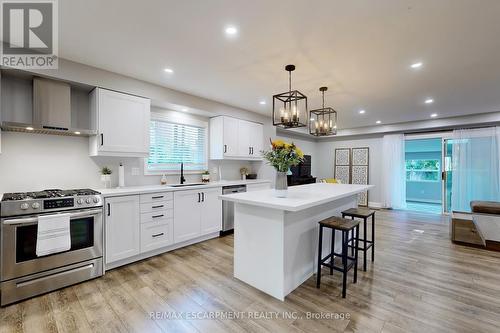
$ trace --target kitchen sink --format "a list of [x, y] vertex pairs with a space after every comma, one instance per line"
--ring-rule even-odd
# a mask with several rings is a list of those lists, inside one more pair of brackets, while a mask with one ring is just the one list
[[179, 184], [169, 185], [169, 187], [186, 187], [191, 186], [206, 185], [205, 183], [189, 183], [185, 184]]

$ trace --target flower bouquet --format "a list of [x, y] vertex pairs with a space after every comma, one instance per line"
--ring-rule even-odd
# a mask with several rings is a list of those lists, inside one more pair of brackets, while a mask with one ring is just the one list
[[271, 150], [262, 152], [263, 156], [268, 162], [271, 165], [275, 168], [277, 172], [276, 174], [275, 191], [277, 197], [287, 197], [287, 174], [292, 166], [296, 166], [303, 161], [304, 153], [293, 143], [288, 143], [281, 140], [271, 140]]

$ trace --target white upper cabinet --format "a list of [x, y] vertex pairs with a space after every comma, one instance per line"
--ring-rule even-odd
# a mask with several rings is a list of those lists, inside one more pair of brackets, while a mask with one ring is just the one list
[[223, 117], [223, 138], [224, 136], [223, 145], [223, 152], [224, 156], [229, 157], [237, 157], [239, 154], [238, 137], [239, 139], [238, 126], [238, 119], [227, 117]]
[[261, 124], [248, 121], [225, 116], [219, 116], [210, 119], [210, 159], [229, 159], [252, 160], [258, 160], [262, 159], [260, 152], [262, 150], [263, 136], [263, 125]]
[[91, 93], [91, 120], [97, 131], [97, 136], [90, 137], [90, 156], [101, 156], [146, 157], [149, 153], [150, 100], [146, 98], [131, 95], [99, 88], [95, 88]]
[[250, 139], [251, 157], [254, 159], [262, 159], [262, 155], [261, 152], [263, 149], [263, 141], [264, 139], [263, 128], [262, 124], [257, 123], [249, 122], [250, 126]]
[[251, 123], [247, 121], [242, 120], [238, 120], [237, 128], [238, 136], [238, 156], [251, 158], [251, 135], [252, 137], [251, 128]]

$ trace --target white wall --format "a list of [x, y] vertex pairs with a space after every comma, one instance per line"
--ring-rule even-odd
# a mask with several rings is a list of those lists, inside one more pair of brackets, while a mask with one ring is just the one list
[[[3, 131], [1, 144], [0, 165], [0, 193], [11, 192], [40, 190], [50, 188], [100, 188], [104, 185], [100, 181], [99, 169], [105, 165], [112, 169], [112, 185], [116, 186], [118, 182], [118, 167], [121, 162], [125, 167], [125, 181], [127, 186], [160, 184], [161, 175], [144, 175], [144, 158], [96, 157], [89, 157], [89, 147], [88, 138], [27, 133], [7, 132]], [[244, 166], [251, 171], [259, 174], [259, 178], [273, 179], [272, 169], [270, 170], [261, 162], [235, 161], [209, 161], [209, 169], [214, 180], [219, 180], [218, 169], [220, 164], [224, 179], [232, 180], [240, 178], [239, 169]], [[152, 111], [174, 114], [182, 118], [209, 121], [208, 117], [198, 116], [153, 108]], [[201, 178], [200, 174], [189, 175], [185, 175], [187, 182], [199, 182]], [[179, 183], [179, 175], [170, 175], [166, 177], [169, 183]], [[268, 126], [264, 126], [267, 137], [271, 136], [273, 129]], [[139, 168], [139, 175], [132, 175], [132, 168]]]
[[[85, 187], [102, 188], [98, 171], [105, 164], [113, 169], [113, 184], [117, 185], [117, 172], [120, 161], [125, 164], [125, 179], [127, 185], [138, 185], [159, 184], [161, 176], [144, 176], [143, 171], [143, 160], [138, 158], [106, 158], [102, 157], [90, 158], [88, 152], [88, 139], [84, 138], [20, 133], [2, 132], [0, 160], [0, 192], [30, 191], [56, 187], [64, 188]], [[60, 59], [58, 70], [38, 71], [43, 76], [108, 88], [151, 98], [157, 112], [159, 108], [178, 105], [185, 106], [202, 116], [196, 116], [183, 113], [181, 116], [207, 120], [209, 116], [227, 115], [264, 124], [264, 140], [275, 136], [276, 132], [270, 121], [270, 117], [177, 91], [96, 68]], [[273, 179], [272, 169], [267, 168], [264, 162], [223, 161], [209, 163], [209, 170], [218, 169], [218, 164], [222, 165], [224, 179], [236, 179], [240, 177], [239, 172], [240, 167], [244, 166], [259, 174], [260, 178]], [[186, 175], [187, 181], [200, 181], [200, 175]], [[167, 178], [170, 183], [178, 183], [179, 177], [174, 175]], [[132, 175], [132, 167], [140, 168], [140, 175]]]
[[2, 132], [2, 154], [0, 154], [0, 192], [25, 191], [41, 190], [47, 188], [93, 188], [100, 187], [99, 165], [88, 156], [88, 139], [79, 137], [66, 137], [28, 133]]
[[[55, 187], [64, 188], [86, 187], [97, 188], [103, 187], [100, 181], [99, 169], [103, 166], [109, 166], [114, 172], [112, 177], [114, 186], [117, 184], [117, 170], [120, 162], [125, 165], [125, 177], [126, 185], [140, 185], [159, 184], [161, 176], [144, 175], [144, 166], [143, 159], [136, 158], [96, 157], [88, 157], [88, 139], [84, 138], [22, 133], [2, 132], [0, 160], [0, 192], [29, 191]], [[193, 110], [197, 115], [176, 112], [178, 116], [208, 121], [210, 116], [227, 115], [264, 124], [263, 148], [268, 149], [270, 139], [277, 138], [276, 129], [272, 124], [270, 117], [170, 89], [107, 71], [61, 59], [58, 70], [50, 71], [38, 71], [38, 74], [48, 77], [98, 86], [152, 98], [153, 111], [166, 112], [164, 108], [183, 106]], [[323, 153], [320, 147], [326, 147], [327, 143], [320, 143], [290, 134], [290, 137], [277, 136], [282, 139], [295, 142], [305, 153], [312, 156], [312, 175], [320, 178], [328, 176], [326, 170], [332, 167], [332, 157]], [[264, 162], [224, 161], [209, 161], [209, 170], [212, 174], [221, 165], [223, 179], [239, 179], [239, 168], [244, 166], [257, 173], [259, 178], [274, 180], [275, 170]], [[200, 181], [200, 175], [186, 175], [187, 181]], [[180, 180], [178, 175], [167, 176], [169, 183], [176, 183]], [[132, 168], [139, 168], [139, 175], [132, 175]], [[212, 179], [218, 179], [220, 175], [214, 174]]]
[[336, 148], [346, 148], [369, 147], [369, 183], [375, 185], [374, 189], [369, 191], [369, 199], [370, 205], [375, 207], [381, 203], [381, 185], [382, 181], [381, 177], [383, 152], [382, 149], [382, 137], [370, 137], [348, 140], [323, 141], [316, 143], [316, 154], [321, 161], [318, 164], [318, 178], [333, 178], [334, 174], [333, 165], [334, 167], [334, 153]]

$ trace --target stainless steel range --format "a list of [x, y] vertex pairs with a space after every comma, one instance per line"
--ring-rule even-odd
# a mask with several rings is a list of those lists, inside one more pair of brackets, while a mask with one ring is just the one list
[[[56, 189], [37, 192], [17, 193], [7, 193], [3, 195], [0, 208], [0, 239], [1, 243], [0, 266], [0, 305], [4, 305], [103, 275], [103, 225], [102, 198], [100, 193], [89, 189], [61, 190]], [[70, 213], [70, 228], [71, 248], [67, 251], [44, 256], [37, 256], [36, 251], [38, 217], [44, 215], [50, 215], [60, 213]]]

